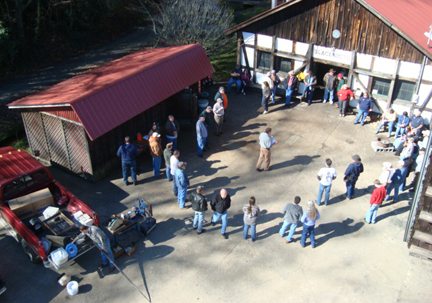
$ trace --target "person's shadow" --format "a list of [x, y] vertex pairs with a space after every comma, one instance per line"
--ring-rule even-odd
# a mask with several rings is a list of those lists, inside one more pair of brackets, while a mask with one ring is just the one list
[[348, 218], [340, 222], [334, 222], [321, 224], [317, 227], [315, 232], [317, 240], [317, 245], [321, 245], [333, 238], [334, 238], [352, 233], [356, 232], [365, 224], [362, 222], [358, 222], [354, 224], [354, 219]]

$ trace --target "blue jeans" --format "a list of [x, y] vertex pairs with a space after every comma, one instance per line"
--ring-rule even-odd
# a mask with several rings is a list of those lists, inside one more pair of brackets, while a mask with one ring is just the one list
[[325, 198], [324, 202], [327, 207], [328, 204], [330, 195], [331, 185], [332, 184], [325, 186], [320, 183], [319, 185], [319, 189], [318, 193], [317, 200], [318, 205], [321, 205], [321, 203], [323, 191], [325, 191]]
[[123, 161], [122, 164], [122, 170], [123, 180], [126, 185], [128, 181], [129, 172], [130, 170], [130, 173], [132, 180], [134, 183], [137, 182], [136, 169], [136, 161]]
[[291, 241], [297, 227], [297, 223], [289, 223], [286, 221], [284, 221], [282, 226], [280, 230], [279, 229], [279, 234], [283, 237], [285, 233], [287, 228], [289, 227], [290, 228], [288, 236], [286, 238], [287, 241]]
[[203, 227], [203, 223], [205, 212], [195, 211], [195, 213], [193, 221], [193, 228], [197, 228], [197, 231], [200, 232], [202, 231]]
[[346, 190], [347, 188], [346, 195], [349, 200], [350, 199], [354, 196], [355, 191], [355, 187], [356, 181], [347, 181], [345, 182], [346, 184]]
[[241, 92], [242, 87], [242, 83], [241, 79], [238, 79], [230, 78], [227, 83], [227, 92], [230, 92], [231, 88], [233, 84], [236, 84], [236, 92], [239, 93]]
[[305, 224], [303, 224], [303, 229], [301, 239], [301, 245], [304, 247], [306, 244], [306, 240], [310, 235], [311, 245], [313, 247], [315, 247], [315, 231], [314, 233], [315, 226], [309, 226]]
[[369, 223], [375, 224], [376, 219], [378, 210], [379, 209], [379, 205], [377, 204], [372, 204], [366, 214], [365, 217], [366, 222]]
[[171, 176], [170, 166], [166, 164], [166, 171], [165, 169], [166, 175], [166, 179], [170, 181], [173, 179], [172, 174]]
[[391, 183], [387, 185], [386, 194], [385, 200], [388, 201], [390, 197], [392, 190], [394, 190], [394, 193], [393, 202], [397, 202], [398, 200], [399, 186], [401, 185], [391, 182], [393, 183]]
[[161, 157], [153, 157], [153, 166], [154, 176], [156, 177], [160, 175], [161, 160]]
[[197, 137], [197, 152], [198, 156], [202, 157], [203, 155], [203, 151], [205, 147], [207, 139], [207, 137]]
[[108, 241], [104, 243], [104, 248], [101, 248], [99, 247], [101, 254], [101, 262], [102, 266], [105, 266], [109, 264], [110, 268], [114, 268], [114, 266], [112, 262], [110, 260], [114, 261], [115, 259], [114, 255], [111, 248], [109, 240]]
[[285, 105], [288, 106], [290, 105], [293, 93], [294, 93], [294, 89], [290, 88], [287, 88], [286, 90], [286, 94]]
[[275, 98], [276, 94], [277, 86], [274, 86], [271, 90], [271, 99], [272, 101], [270, 102], [275, 103]]
[[394, 125], [394, 121], [382, 121], [377, 128], [376, 133], [377, 135], [381, 129], [382, 128], [386, 125], [388, 125], [388, 136], [390, 137], [393, 130]]
[[173, 151], [177, 149], [177, 137], [173, 137], [173, 136], [166, 135], [167, 143], [173, 143], [173, 149], [172, 149]]
[[221, 232], [222, 235], [226, 233], [227, 223], [228, 215], [227, 211], [220, 213], [215, 211], [213, 214], [212, 218], [212, 222], [215, 223], [217, 223], [221, 218], [222, 223]]
[[368, 115], [368, 110], [359, 110], [357, 114], [355, 119], [354, 124], [357, 124], [359, 121], [360, 120], [361, 125], [364, 125], [364, 122], [366, 118]]
[[172, 183], [172, 189], [175, 196], [179, 195], [178, 194], [178, 189], [175, 179], [173, 175], [171, 175], [174, 179]]
[[330, 89], [325, 88], [324, 91], [323, 101], [327, 101], [328, 100], [332, 102], [333, 102], [334, 98], [334, 89], [328, 90]]
[[402, 127], [398, 126], [397, 127], [395, 134], [395, 138], [400, 137], [398, 136], [403, 136], [406, 132], [406, 127]]
[[186, 199], [187, 195], [187, 187], [178, 187], [178, 191], [177, 196], [178, 200], [179, 208], [184, 208], [185, 206]]
[[243, 233], [243, 237], [246, 241], [248, 235], [248, 231], [250, 227], [251, 234], [251, 238], [254, 242], [256, 239], [256, 226], [255, 224], [251, 225], [244, 224]]
[[401, 184], [399, 186], [399, 192], [403, 192], [405, 190], [406, 180], [407, 177], [409, 173], [409, 167], [405, 167], [405, 166], [400, 169], [401, 171], [402, 176], [401, 179]]
[[310, 89], [306, 89], [305, 94], [306, 99], [307, 99], [308, 104], [309, 106], [312, 102], [313, 96], [313, 91]]

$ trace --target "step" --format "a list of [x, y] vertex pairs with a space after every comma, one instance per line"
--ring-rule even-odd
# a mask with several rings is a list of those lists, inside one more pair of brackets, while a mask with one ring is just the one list
[[413, 245], [412, 244], [409, 250], [409, 254], [416, 257], [424, 258], [428, 259], [432, 259], [432, 251], [427, 249], [423, 248]]
[[432, 213], [422, 210], [419, 215], [419, 219], [427, 222], [432, 223]]
[[430, 244], [432, 244], [432, 234], [431, 234], [417, 230], [416, 229], [413, 236], [413, 240], [414, 239]]
[[426, 190], [425, 195], [432, 198], [432, 186], [428, 186]]

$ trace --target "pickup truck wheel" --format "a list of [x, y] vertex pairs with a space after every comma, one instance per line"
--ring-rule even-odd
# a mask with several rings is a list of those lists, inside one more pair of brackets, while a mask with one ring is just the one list
[[21, 245], [23, 249], [24, 252], [30, 260], [31, 262], [35, 264], [40, 263], [40, 258], [27, 243], [23, 238], [21, 241]]

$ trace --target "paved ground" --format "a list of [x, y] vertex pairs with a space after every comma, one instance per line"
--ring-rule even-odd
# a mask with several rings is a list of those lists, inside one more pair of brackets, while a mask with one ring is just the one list
[[[188, 172], [192, 188], [204, 183], [209, 194], [222, 187], [226, 187], [232, 196], [232, 206], [229, 212], [229, 240], [220, 237], [219, 226], [207, 228], [207, 232], [199, 236], [191, 229], [192, 210], [179, 210], [166, 180], [152, 180], [148, 158], [144, 164], [145, 173], [139, 176], [143, 183], [135, 187], [123, 186], [118, 173], [98, 183], [90, 184], [76, 177], [54, 170], [56, 177], [101, 214], [102, 218], [134, 204], [134, 200], [141, 195], [153, 203], [158, 225], [148, 239], [142, 241], [136, 254], [131, 257], [121, 257], [119, 264], [133, 281], [156, 302], [404, 302], [427, 302], [432, 294], [429, 282], [432, 277], [432, 263], [408, 256], [406, 244], [402, 239], [409, 207], [407, 193], [401, 202], [380, 208], [377, 225], [364, 225], [363, 216], [368, 207], [371, 182], [379, 175], [383, 161], [397, 162], [392, 154], [374, 154], [370, 147], [375, 125], [353, 127], [353, 116], [339, 118], [335, 108], [328, 104], [299, 105], [290, 109], [283, 109], [280, 105], [272, 106], [269, 115], [258, 115], [259, 95], [231, 97], [228, 119], [223, 137], [210, 137], [211, 153], [201, 160], [195, 156], [190, 132], [183, 132], [180, 141], [182, 159], [189, 162]], [[29, 264], [16, 244], [9, 238], [2, 237], [0, 241], [4, 257], [0, 259], [0, 267], [9, 287], [1, 302], [147, 302], [119, 273], [100, 280], [95, 270], [98, 261], [96, 253], [82, 259], [72, 270], [82, 285], [81, 293], [73, 298], [68, 298], [65, 290], [56, 284], [56, 275], [43, 267]], [[332, 158], [338, 173], [342, 174], [353, 153], [361, 154], [366, 170], [359, 179], [357, 197], [351, 201], [343, 200], [344, 184], [340, 176], [333, 185], [331, 205], [320, 208], [321, 216], [317, 230], [318, 248], [301, 247], [298, 241], [288, 245], [277, 233], [282, 219], [281, 208], [296, 195], [300, 195], [304, 206], [307, 200], [315, 199], [318, 187], [315, 176], [327, 156]], [[258, 239], [255, 243], [241, 239], [242, 219], [241, 208], [252, 194], [265, 213], [259, 218]], [[257, 136], [267, 126], [271, 126], [280, 143], [273, 148], [272, 171], [259, 173], [254, 169], [258, 154]]]

